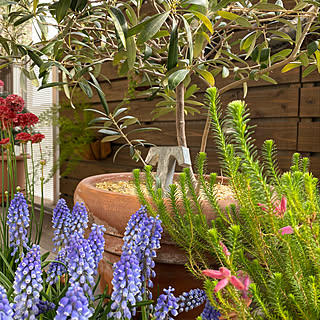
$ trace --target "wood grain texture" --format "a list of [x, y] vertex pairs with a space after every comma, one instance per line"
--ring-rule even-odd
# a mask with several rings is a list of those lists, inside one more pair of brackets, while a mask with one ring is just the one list
[[298, 151], [315, 152], [320, 152], [320, 122], [300, 122], [299, 125], [298, 146]]
[[320, 117], [320, 87], [304, 87], [306, 88], [301, 88], [300, 110], [300, 116], [303, 117]]

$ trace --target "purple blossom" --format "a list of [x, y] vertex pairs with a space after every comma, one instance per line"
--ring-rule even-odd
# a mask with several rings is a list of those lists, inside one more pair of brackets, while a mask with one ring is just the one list
[[188, 312], [188, 311], [200, 306], [202, 304], [206, 301], [206, 295], [204, 290], [198, 289], [193, 289], [188, 292], [184, 292], [178, 297], [177, 302], [179, 306], [179, 310], [178, 308], [179, 313], [184, 312]]
[[84, 239], [82, 235], [76, 233], [70, 237], [68, 244], [66, 248], [67, 256], [67, 262], [68, 272], [70, 276], [70, 280], [69, 280], [71, 284], [78, 282], [82, 287], [87, 295], [92, 298], [92, 288], [94, 284], [94, 279], [93, 277], [95, 269], [95, 262], [93, 258], [93, 254], [89, 244], [88, 240]]
[[47, 301], [40, 300], [38, 304], [37, 305], [39, 311], [37, 312], [39, 313], [35, 315], [38, 316], [42, 314], [44, 314], [49, 311], [54, 310], [56, 306], [55, 305], [54, 303]]
[[73, 319], [86, 320], [92, 316], [92, 312], [89, 307], [89, 303], [84, 293], [82, 286], [77, 283], [73, 283], [68, 289], [65, 297], [60, 300], [58, 310], [57, 308], [57, 313], [54, 319], [59, 320]]
[[12, 320], [13, 318], [13, 311], [10, 305], [7, 296], [6, 291], [0, 284], [0, 320]]
[[88, 220], [88, 216], [86, 208], [84, 204], [83, 203], [79, 204], [77, 201], [73, 208], [71, 216], [70, 230], [70, 234], [74, 234], [75, 232], [79, 234], [84, 234], [84, 230], [87, 228]]
[[66, 259], [66, 249], [64, 248], [62, 248], [55, 259], [56, 261], [60, 261], [58, 262], [52, 262], [49, 266], [49, 268], [47, 272], [47, 277], [46, 281], [51, 285], [52, 285], [58, 281], [61, 276], [67, 272], [66, 268], [62, 263], [66, 265], [67, 264]]
[[204, 320], [219, 320], [220, 315], [221, 316], [220, 312], [213, 307], [210, 303], [209, 300], [207, 300], [204, 308], [202, 313], [201, 314], [201, 318]]
[[93, 224], [91, 228], [91, 232], [89, 236], [88, 241], [92, 251], [94, 260], [95, 262], [95, 274], [99, 263], [103, 256], [105, 241], [104, 237], [104, 233], [106, 230], [104, 226], [103, 225], [99, 225]]
[[14, 283], [13, 285], [15, 297], [14, 300], [15, 304], [14, 308], [15, 312], [14, 319], [35, 319], [35, 315], [38, 314], [39, 310], [37, 306], [39, 302], [40, 294], [43, 288], [42, 283], [41, 259], [40, 252], [40, 246], [34, 244], [23, 259], [17, 268]]
[[[58, 247], [62, 246], [63, 244], [67, 244], [68, 239], [70, 232], [70, 226], [71, 214], [69, 209], [64, 199], [59, 199], [55, 208], [53, 211], [53, 215], [52, 219], [54, 231], [54, 236], [53, 241], [55, 246]], [[52, 250], [54, 251], [57, 249], [55, 248]]]
[[142, 300], [141, 291], [142, 284], [140, 279], [141, 275], [141, 270], [139, 266], [139, 261], [135, 255], [128, 252], [123, 252], [121, 256], [120, 261], [114, 264], [114, 269], [112, 282], [113, 290], [111, 298], [113, 302], [111, 306], [111, 311], [108, 316], [108, 319], [113, 317], [115, 319], [131, 319], [133, 314], [134, 316], [137, 309], [133, 308], [129, 309], [129, 305], [134, 305], [138, 302]]
[[13, 252], [11, 253], [12, 257], [19, 249], [21, 259], [24, 255], [23, 251], [23, 247], [29, 249], [27, 245], [28, 241], [27, 233], [27, 229], [29, 226], [29, 212], [27, 203], [22, 193], [21, 192], [17, 192], [11, 202], [8, 210], [7, 223], [9, 227], [10, 241], [10, 247], [14, 248]]
[[162, 294], [158, 297], [156, 305], [154, 309], [154, 319], [157, 320], [173, 320], [173, 319], [170, 315], [174, 316], [174, 317], [178, 315], [178, 311], [177, 311], [179, 307], [178, 300], [173, 294], [174, 290], [174, 288], [169, 287], [168, 289], [164, 289], [164, 294]]

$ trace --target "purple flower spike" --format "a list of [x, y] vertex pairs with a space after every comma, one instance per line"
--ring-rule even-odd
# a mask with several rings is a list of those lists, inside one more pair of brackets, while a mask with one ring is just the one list
[[71, 216], [70, 233], [73, 234], [73, 233], [84, 234], [84, 230], [87, 228], [88, 220], [88, 216], [86, 208], [84, 204], [83, 203], [79, 204], [77, 201], [73, 208]]
[[288, 226], [284, 227], [279, 230], [281, 233], [281, 235], [290, 234], [294, 233], [294, 231], [292, 227], [291, 226]]
[[[62, 246], [63, 244], [67, 244], [68, 239], [70, 232], [70, 224], [71, 214], [69, 209], [64, 199], [59, 199], [55, 208], [53, 211], [53, 215], [52, 219], [54, 231], [54, 236], [53, 241], [55, 246], [58, 247]], [[54, 251], [57, 249], [55, 248], [52, 250]]]
[[105, 241], [104, 237], [104, 233], [106, 230], [104, 226], [103, 225], [99, 225], [93, 224], [91, 230], [91, 232], [88, 239], [93, 255], [93, 256], [95, 263], [95, 274], [96, 274], [98, 265], [103, 256]]
[[64, 265], [60, 263], [58, 263], [61, 262], [65, 264], [66, 265], [67, 264], [66, 259], [66, 252], [65, 248], [64, 248], [60, 250], [55, 260], [59, 262], [53, 262], [51, 263], [47, 272], [47, 278], [46, 280], [51, 286], [59, 280], [59, 276], [61, 276], [67, 272], [67, 271]]
[[29, 252], [28, 252], [19, 265], [17, 269], [15, 278], [13, 286], [14, 289], [15, 299], [14, 298], [15, 306], [14, 308], [15, 312], [14, 319], [35, 319], [35, 315], [38, 314], [39, 310], [37, 306], [39, 302], [40, 294], [43, 288], [42, 283], [42, 278], [40, 249], [40, 245], [33, 245]]
[[202, 304], [206, 301], [206, 295], [204, 290], [198, 289], [193, 289], [188, 292], [184, 292], [178, 297], [177, 302], [179, 305], [179, 313], [184, 312], [188, 312], [188, 311], [200, 306]]
[[58, 310], [57, 308], [57, 313], [54, 319], [59, 320], [74, 319], [85, 320], [89, 319], [92, 315], [92, 311], [90, 309], [88, 300], [85, 295], [82, 287], [78, 283], [74, 283], [69, 287], [65, 297], [60, 300]]
[[141, 288], [142, 284], [140, 278], [141, 271], [139, 265], [139, 261], [135, 255], [130, 253], [126, 253], [121, 255], [120, 261], [114, 264], [114, 269], [112, 282], [113, 290], [111, 298], [113, 302], [111, 306], [111, 311], [108, 316], [108, 318], [121, 319], [131, 319], [133, 314], [134, 316], [137, 309], [133, 308], [129, 309], [128, 304], [134, 305], [138, 302], [142, 300], [141, 293]]
[[72, 235], [66, 248], [67, 254], [67, 258], [68, 272], [70, 276], [70, 283], [73, 284], [77, 282], [84, 290], [88, 297], [92, 298], [92, 288], [94, 284], [94, 279], [93, 277], [95, 269], [95, 262], [93, 258], [93, 254], [88, 241], [82, 237], [84, 236], [77, 234]]
[[0, 284], [0, 320], [12, 320], [14, 314], [12, 309], [10, 305], [7, 296], [6, 291]]
[[54, 310], [56, 306], [55, 305], [54, 303], [47, 301], [40, 300], [38, 304], [37, 305], [37, 306], [39, 310], [37, 315], [35, 316], [39, 316], [39, 315], [47, 313], [49, 311]]
[[27, 233], [27, 229], [29, 226], [29, 212], [27, 203], [22, 193], [21, 192], [17, 192], [11, 202], [8, 210], [7, 223], [9, 227], [10, 241], [10, 247], [13, 247], [14, 249], [11, 255], [13, 256], [19, 249], [21, 259], [24, 255], [23, 251], [23, 247], [29, 249], [27, 245], [28, 241]]
[[173, 320], [173, 319], [170, 315], [174, 316], [174, 317], [178, 315], [178, 311], [177, 311], [179, 307], [177, 299], [173, 294], [173, 293], [175, 289], [170, 287], [168, 289], [164, 289], [164, 294], [161, 294], [157, 300], [157, 303], [154, 310], [154, 319], [157, 320], [165, 319], [168, 320]]
[[202, 313], [201, 314], [202, 319], [205, 320], [219, 320], [220, 315], [221, 316], [220, 312], [213, 307], [210, 303], [209, 300], [207, 300], [204, 308]]

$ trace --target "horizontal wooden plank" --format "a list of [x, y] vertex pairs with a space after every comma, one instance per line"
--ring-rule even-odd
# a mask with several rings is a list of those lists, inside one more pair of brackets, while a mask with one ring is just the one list
[[304, 87], [306, 88], [301, 88], [300, 110], [300, 116], [303, 117], [320, 117], [320, 87]]
[[315, 152], [320, 152], [320, 122], [300, 122], [299, 125], [298, 146], [298, 151]]

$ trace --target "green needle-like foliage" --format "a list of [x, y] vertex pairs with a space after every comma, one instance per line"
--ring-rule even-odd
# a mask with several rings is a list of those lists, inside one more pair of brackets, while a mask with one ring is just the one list
[[[207, 103], [223, 172], [228, 177], [224, 180], [232, 189], [235, 200], [229, 207], [224, 208], [216, 196], [217, 174], [206, 174], [206, 154], [200, 153], [197, 160], [197, 186], [191, 181], [189, 169], [185, 169], [176, 182], [168, 190], [164, 191], [155, 186], [155, 180], [151, 167], [146, 167], [145, 174], [148, 192], [148, 197], [141, 192], [139, 169], [134, 172], [139, 197], [142, 203], [147, 205], [151, 213], [155, 215], [159, 214], [166, 229], [179, 246], [184, 249], [189, 261], [186, 267], [197, 277], [204, 279], [204, 287], [211, 302], [223, 315], [230, 316], [235, 314], [239, 319], [306, 319], [315, 320], [320, 318], [320, 199], [317, 179], [309, 171], [309, 159], [300, 157], [297, 153], [293, 155], [292, 165], [289, 171], [281, 173], [277, 163], [275, 142], [267, 139], [263, 145], [261, 154], [257, 149], [252, 138], [253, 128], [250, 123], [248, 110], [244, 101], [234, 101], [229, 104], [225, 112], [226, 116], [221, 120], [221, 108], [216, 88], [210, 88], [207, 92]], [[239, 278], [249, 276], [250, 285], [248, 290], [239, 290], [229, 282], [223, 289], [217, 291], [214, 298], [213, 292], [220, 279], [213, 279], [203, 276], [202, 271], [209, 268], [218, 270], [220, 266], [230, 270], [231, 274]]]

